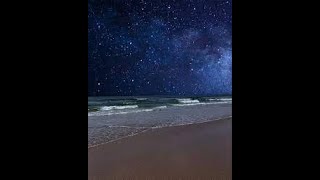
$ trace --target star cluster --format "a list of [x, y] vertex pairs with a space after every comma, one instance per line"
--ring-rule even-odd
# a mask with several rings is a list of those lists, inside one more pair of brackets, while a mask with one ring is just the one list
[[88, 91], [89, 95], [207, 95], [232, 94], [232, 34], [231, 30], [232, 20], [232, 0], [226, 0], [101, 0], [89, 0], [88, 5], [88, 69], [89, 77]]

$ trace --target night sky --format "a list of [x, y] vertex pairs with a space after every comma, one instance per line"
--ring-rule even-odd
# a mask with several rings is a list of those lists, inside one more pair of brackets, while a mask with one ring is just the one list
[[109, 95], [115, 96], [128, 95], [171, 95], [190, 96], [232, 94], [232, 0], [112, 0], [89, 0], [88, 7], [88, 96]]

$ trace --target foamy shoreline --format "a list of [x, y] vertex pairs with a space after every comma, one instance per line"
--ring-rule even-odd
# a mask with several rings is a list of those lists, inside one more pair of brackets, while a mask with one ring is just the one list
[[96, 116], [88, 117], [88, 148], [98, 146], [96, 145], [103, 144], [113, 142], [123, 138], [133, 136], [152, 129], [174, 126], [179, 126], [183, 125], [192, 124], [202, 123], [210, 121], [221, 118], [230, 117], [232, 114], [232, 104], [205, 104], [207, 105], [195, 106], [172, 107], [168, 108], [160, 109], [150, 112], [146, 112], [127, 114], [118, 115], [102, 116]]

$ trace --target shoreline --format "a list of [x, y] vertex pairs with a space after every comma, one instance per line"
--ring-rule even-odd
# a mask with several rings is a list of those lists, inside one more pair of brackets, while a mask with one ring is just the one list
[[[146, 127], [147, 129], [140, 132], [136, 133], [116, 139], [102, 143], [90, 146], [88, 146], [88, 150], [92, 148], [94, 148], [103, 145], [115, 142], [123, 139], [132, 137], [150, 131], [150, 130], [159, 129], [174, 127], [186, 126], [191, 125], [195, 125], [199, 124], [212, 122], [215, 121], [222, 120], [230, 118], [232, 118], [232, 116], [228, 116], [226, 117], [222, 117], [211, 120], [200, 122], [190, 123], [178, 125], [167, 126], [161, 127], [149, 127], [151, 128]], [[128, 128], [132, 128], [131, 127], [128, 127]], [[135, 128], [136, 127], [132, 127], [133, 128]]]
[[200, 105], [196, 107], [191, 106], [177, 107], [173, 107], [161, 109], [157, 109], [153, 111], [147, 112], [132, 113], [106, 116], [88, 116], [88, 147], [91, 147], [113, 141], [117, 139], [138, 134], [148, 129], [154, 128], [175, 126], [179, 125], [192, 124], [209, 121], [220, 118], [224, 117], [228, 117], [232, 115], [232, 104], [208, 104], [206, 105]]
[[232, 149], [232, 116], [227, 118], [220, 118], [208, 121], [191, 124], [159, 128], [149, 129], [143, 133], [139, 133], [129, 137], [124, 137], [118, 140], [93, 147], [88, 149], [88, 179], [177, 179], [181, 178], [186, 179], [211, 179], [215, 178], [222, 179], [231, 179]]

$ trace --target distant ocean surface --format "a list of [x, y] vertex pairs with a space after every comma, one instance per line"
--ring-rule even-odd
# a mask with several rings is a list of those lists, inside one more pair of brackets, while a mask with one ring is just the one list
[[146, 97], [125, 97], [88, 97], [88, 116], [106, 116], [116, 114], [123, 114], [145, 112], [152, 111], [165, 108], [177, 106], [189, 106], [209, 104], [225, 104], [232, 103], [232, 96], [214, 97], [186, 97], [182, 98], [172, 97], [157, 97], [153, 96], [149, 97], [145, 96]]
[[108, 142], [143, 132], [149, 129], [197, 123], [204, 122], [220, 118], [228, 117], [232, 116], [232, 96], [208, 97], [164, 97], [150, 96], [148, 97], [88, 97], [88, 147], [89, 147]]

